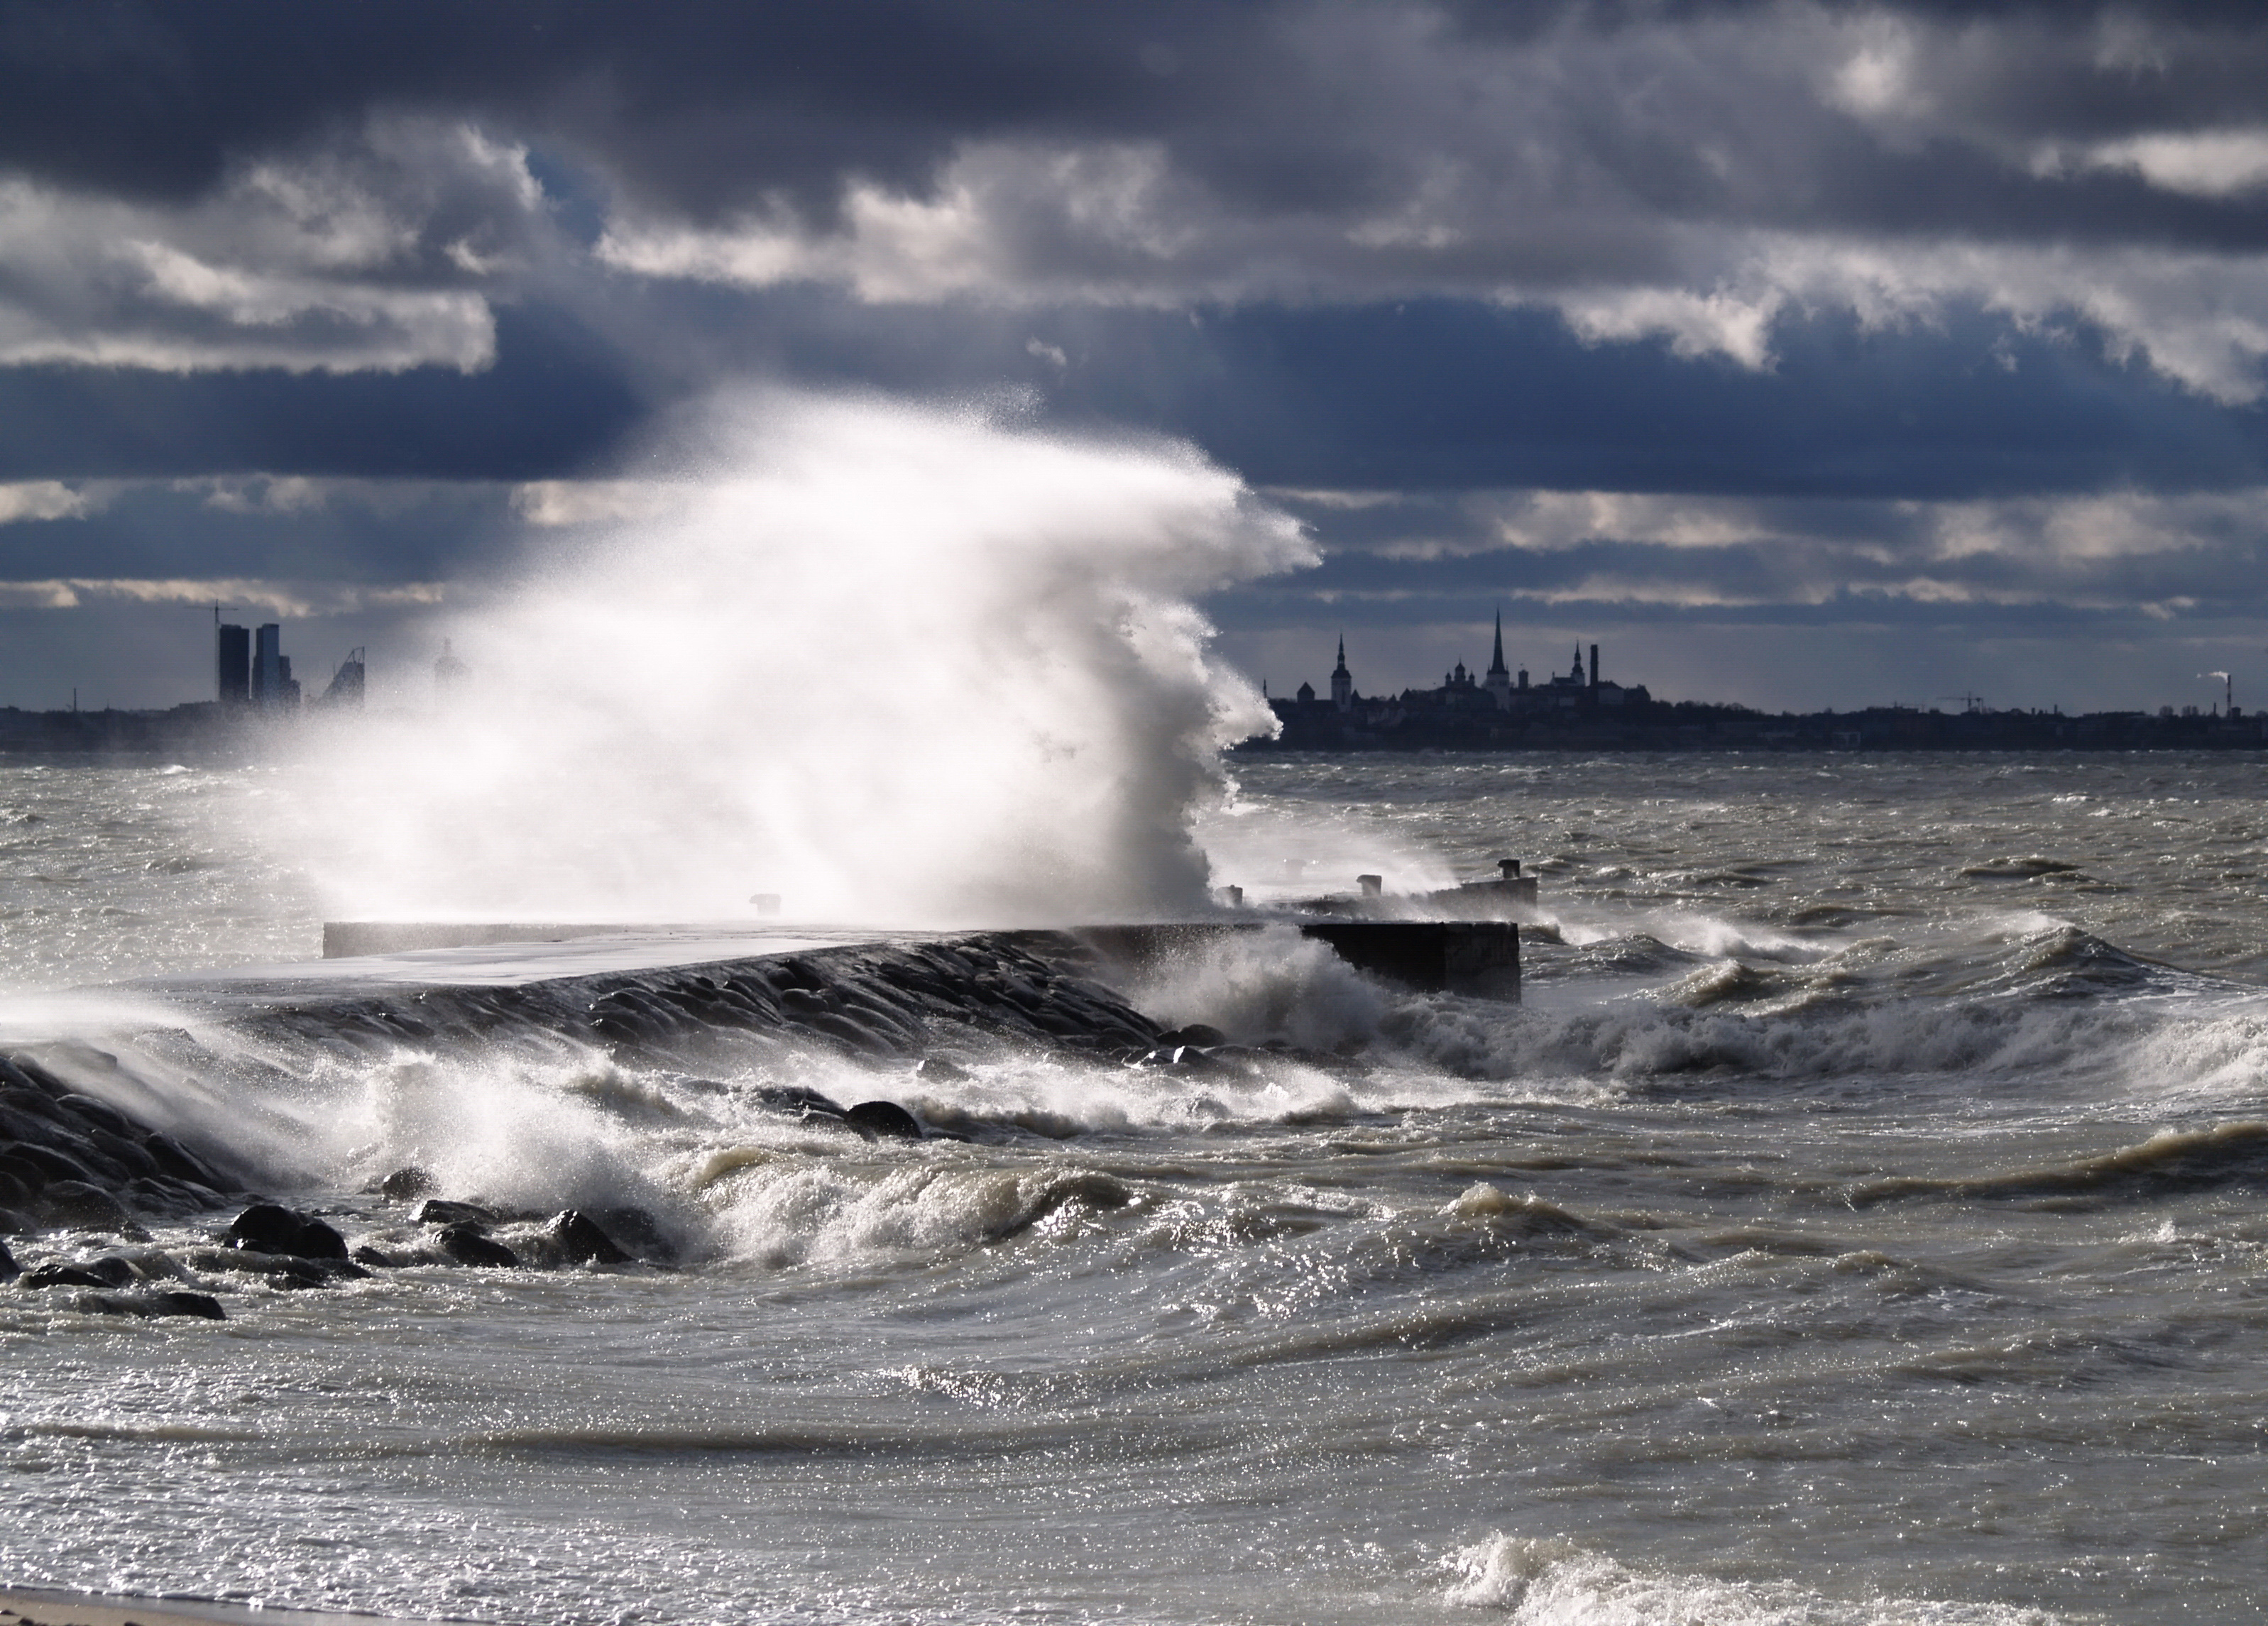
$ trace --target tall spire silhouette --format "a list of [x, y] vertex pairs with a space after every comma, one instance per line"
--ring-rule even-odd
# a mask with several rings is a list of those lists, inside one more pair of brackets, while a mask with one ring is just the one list
[[1499, 606], [1496, 613], [1492, 659], [1487, 675], [1509, 674], [1504, 658], [1502, 640], [1501, 610]]

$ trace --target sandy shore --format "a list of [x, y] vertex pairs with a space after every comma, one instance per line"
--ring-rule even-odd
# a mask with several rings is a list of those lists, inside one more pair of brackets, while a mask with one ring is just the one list
[[213, 1622], [234, 1623], [238, 1626], [418, 1626], [422, 1624], [368, 1615], [302, 1611], [180, 1600], [153, 1601], [134, 1598], [24, 1588], [0, 1588], [0, 1626], [212, 1626]]

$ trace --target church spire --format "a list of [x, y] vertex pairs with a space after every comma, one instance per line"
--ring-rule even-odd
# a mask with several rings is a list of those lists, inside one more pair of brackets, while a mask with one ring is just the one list
[[1510, 710], [1512, 703], [1512, 678], [1504, 658], [1500, 604], [1496, 611], [1491, 663], [1482, 687], [1494, 700], [1498, 710]]

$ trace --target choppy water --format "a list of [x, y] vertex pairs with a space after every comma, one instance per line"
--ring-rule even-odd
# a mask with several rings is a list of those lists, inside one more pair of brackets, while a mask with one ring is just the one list
[[[718, 1050], [703, 1070], [626, 1059], [531, 1029], [482, 1045], [328, 1035], [187, 994], [134, 993], [116, 1019], [19, 994], [11, 1031], [182, 1028], [114, 1051], [178, 1093], [185, 1122], [235, 1139], [261, 1183], [365, 1236], [401, 1231], [403, 1214], [362, 1188], [416, 1160], [456, 1195], [531, 1209], [635, 1202], [666, 1217], [686, 1250], [681, 1269], [497, 1272], [425, 1265], [310, 1292], [184, 1265], [232, 1319], [118, 1322], [0, 1288], [0, 1575], [20, 1581], [529, 1622], [1142, 1620], [1810, 1622], [2248, 1618], [2267, 1575], [2268, 1027], [2259, 763], [2231, 757], [1289, 759], [1240, 766], [1241, 798], [1204, 828], [1219, 876], [1266, 895], [1295, 857], [1315, 881], [1434, 885], [1516, 854], [1540, 869], [1549, 931], [1529, 934], [1521, 1007], [1384, 989], [1283, 932], [1124, 990], [1151, 1017], [1297, 1047], [1241, 1071], [1140, 1071], [973, 1036], [937, 1041], [962, 1078], [790, 1046]], [[18, 990], [313, 953], [316, 906], [247, 828], [287, 786], [255, 773], [0, 769], [5, 977]], [[967, 1139], [874, 1144], [787, 1120], [748, 1092], [757, 1077], [850, 1100], [887, 1094]], [[152, 1222], [153, 1246], [186, 1258], [212, 1222]], [[100, 1244], [16, 1238], [26, 1262]]]

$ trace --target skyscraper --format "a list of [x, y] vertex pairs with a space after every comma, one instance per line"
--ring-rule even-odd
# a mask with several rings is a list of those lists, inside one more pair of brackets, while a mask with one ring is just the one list
[[281, 704], [285, 674], [280, 648], [280, 623], [265, 623], [256, 629], [250, 676], [250, 699], [263, 710], [273, 710]]
[[247, 703], [250, 698], [250, 641], [247, 629], [235, 624], [216, 624], [217, 681], [216, 696], [223, 705]]

